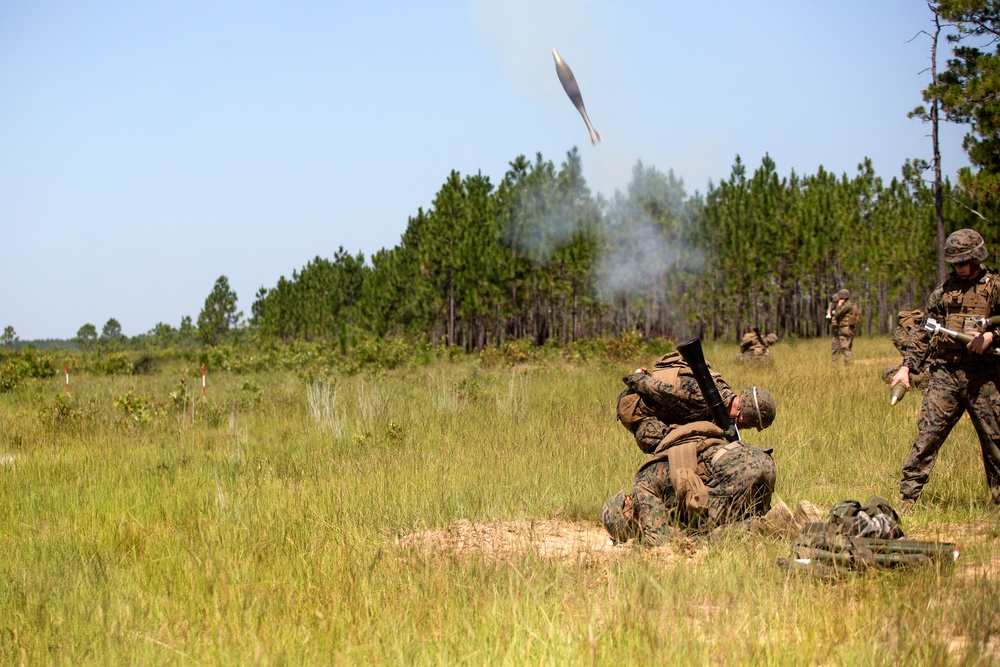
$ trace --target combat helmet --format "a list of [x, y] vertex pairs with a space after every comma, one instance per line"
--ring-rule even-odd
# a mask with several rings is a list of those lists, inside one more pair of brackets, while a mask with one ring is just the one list
[[773, 422], [776, 415], [776, 402], [771, 392], [761, 386], [752, 386], [744, 389], [740, 396], [740, 411], [747, 426], [761, 430], [765, 429]]
[[625, 542], [639, 535], [639, 529], [635, 522], [625, 515], [625, 507], [628, 497], [624, 491], [620, 491], [605, 502], [600, 514], [600, 520], [615, 544]]
[[971, 229], [964, 229], [953, 232], [946, 238], [944, 253], [946, 262], [952, 264], [965, 262], [971, 260], [984, 261], [988, 255], [983, 238], [979, 233]]
[[778, 338], [777, 334], [772, 332], [773, 333], [768, 333], [765, 337], [765, 341], [768, 346], [772, 346], [778, 342]]
[[846, 300], [850, 299], [851, 294], [848, 289], [840, 289], [834, 296], [836, 300], [842, 300], [840, 299]]

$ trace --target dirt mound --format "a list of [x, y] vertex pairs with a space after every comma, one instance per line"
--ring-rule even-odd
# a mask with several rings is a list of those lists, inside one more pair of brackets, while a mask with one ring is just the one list
[[[400, 547], [424, 554], [445, 552], [461, 557], [467, 557], [474, 554], [490, 560], [506, 560], [516, 555], [532, 553], [545, 560], [611, 559], [633, 552], [629, 545], [614, 546], [602, 527], [588, 522], [574, 522], [559, 520], [517, 521], [486, 524], [461, 520], [441, 529], [410, 533], [396, 540]], [[696, 544], [685, 538], [679, 538], [664, 546], [642, 550], [658, 558], [669, 560], [677, 558], [693, 558], [696, 554]]]

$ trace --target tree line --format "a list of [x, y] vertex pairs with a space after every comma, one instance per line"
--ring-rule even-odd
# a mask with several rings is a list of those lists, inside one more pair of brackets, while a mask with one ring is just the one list
[[[799, 337], [826, 335], [825, 311], [832, 292], [846, 286], [863, 306], [862, 332], [884, 334], [892, 329], [897, 311], [921, 305], [937, 279], [933, 189], [922, 181], [918, 167], [907, 162], [900, 176], [884, 182], [865, 158], [851, 178], [820, 169], [814, 174], [781, 176], [768, 155], [751, 174], [738, 156], [727, 179], [690, 195], [679, 178], [638, 162], [626, 189], [608, 198], [592, 194], [583, 177], [579, 154], [574, 148], [558, 168], [539, 154], [533, 162], [519, 155], [496, 188], [486, 176], [450, 174], [428, 208], [411, 217], [398, 246], [376, 252], [369, 260], [340, 248], [330, 260], [318, 257], [273, 287], [258, 290], [249, 322], [263, 338], [283, 341], [343, 338], [358, 333], [375, 336], [426, 336], [433, 342], [460, 346], [469, 351], [526, 337], [540, 344], [639, 331], [648, 336], [676, 337], [694, 335], [733, 339], [751, 327]], [[964, 194], [945, 182], [945, 212], [950, 230], [974, 225], [997, 250], [996, 233], [961, 202]]]

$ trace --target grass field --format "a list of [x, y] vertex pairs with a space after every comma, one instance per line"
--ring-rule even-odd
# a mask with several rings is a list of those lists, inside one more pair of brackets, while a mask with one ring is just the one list
[[[956, 541], [963, 553], [955, 566], [869, 571], [830, 582], [781, 570], [774, 561], [789, 554], [789, 540], [732, 530], [655, 549], [607, 546], [596, 517], [605, 499], [629, 483], [644, 457], [613, 416], [621, 375], [654, 359], [639, 358], [620, 363], [546, 363], [484, 369], [474, 358], [310, 383], [292, 374], [210, 375], [207, 401], [190, 369], [166, 368], [151, 376], [73, 378], [71, 398], [64, 399], [63, 377], [30, 383], [0, 398], [0, 658], [2, 664], [713, 664], [837, 665], [990, 664], [1000, 662], [1000, 512], [989, 503], [978, 443], [967, 417], [949, 437], [919, 506], [902, 524], [910, 537]], [[900, 467], [916, 433], [917, 391], [892, 408], [878, 372], [898, 357], [887, 339], [857, 339], [853, 367], [833, 368], [827, 340], [777, 344], [770, 369], [736, 365], [734, 345], [705, 345], [706, 358], [736, 387], [761, 383], [778, 398], [778, 416], [770, 430], [743, 434], [751, 444], [773, 447], [778, 470], [776, 495], [790, 506], [807, 499], [826, 511], [835, 501], [880, 495], [897, 504]]]

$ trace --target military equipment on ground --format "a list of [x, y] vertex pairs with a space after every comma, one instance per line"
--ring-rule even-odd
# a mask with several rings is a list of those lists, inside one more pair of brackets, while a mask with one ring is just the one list
[[[943, 327], [933, 318], [928, 318], [923, 328], [932, 334], [941, 334], [949, 337], [963, 344], [969, 344], [975, 337], [967, 333], [954, 331]], [[990, 347], [982, 353], [996, 356], [1000, 356], [1000, 349], [994, 347]]]
[[763, 336], [760, 333], [758, 327], [753, 327], [753, 331], [756, 337], [758, 342], [766, 349], [769, 347]]
[[904, 539], [864, 538], [841, 535], [831, 531], [827, 521], [808, 523], [793, 541], [791, 558], [778, 559], [778, 564], [789, 569], [804, 570], [822, 576], [835, 576], [845, 574], [849, 571], [875, 566], [893, 567], [933, 562], [951, 563], [958, 559], [960, 553], [957, 544]]
[[740, 441], [740, 435], [736, 423], [731, 417], [716, 386], [704, 357], [699, 337], [690, 340], [677, 346], [677, 350], [691, 369], [716, 424], [723, 429], [726, 439], [730, 442]]
[[874, 566], [893, 567], [931, 562], [952, 563], [959, 558], [959, 549], [955, 544], [906, 539], [898, 523], [898, 514], [885, 499], [873, 495], [864, 506], [856, 500], [838, 501], [831, 509], [826, 520], [806, 522], [793, 540], [790, 557], [777, 559], [779, 566], [823, 577], [831, 578]]
[[890, 393], [890, 406], [893, 406], [901, 400], [905, 395], [907, 391], [906, 385], [900, 382], [893, 386]]

